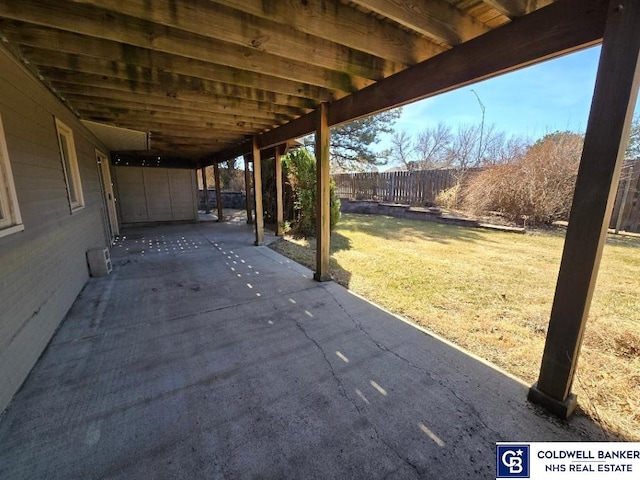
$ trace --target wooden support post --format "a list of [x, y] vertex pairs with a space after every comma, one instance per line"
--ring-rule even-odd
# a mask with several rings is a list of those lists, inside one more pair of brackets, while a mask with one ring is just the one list
[[206, 214], [210, 213], [210, 209], [208, 193], [208, 189], [206, 173], [206, 167], [202, 167], [201, 170], [203, 189], [204, 205]]
[[247, 220], [247, 224], [253, 224], [253, 215], [252, 213], [253, 209], [251, 173], [249, 169], [249, 165], [251, 156], [249, 155], [244, 155], [244, 171], [245, 181], [246, 203]]
[[215, 162], [213, 165], [214, 173], [214, 178], [216, 193], [217, 212], [218, 222], [224, 222], [223, 204], [221, 190], [221, 185], [219, 167], [219, 163]]
[[258, 137], [254, 135], [252, 148], [253, 154], [254, 191], [255, 205], [255, 245], [259, 246], [264, 244], [264, 224], [262, 198], [261, 157], [260, 151], [258, 147]]
[[616, 235], [620, 231], [624, 215], [626, 205], [631, 184], [633, 180], [633, 164], [630, 164], [628, 170], [627, 178], [620, 203], [618, 214], [615, 227], [615, 231]]
[[282, 166], [281, 161], [280, 146], [275, 147], [275, 156], [274, 160], [275, 166], [276, 194], [276, 218], [277, 222], [276, 229], [276, 236], [283, 236], [283, 224], [284, 220], [283, 209], [283, 196], [282, 173]]
[[529, 400], [542, 405], [555, 414], [567, 418], [576, 406], [576, 398], [571, 390], [586, 322], [618, 183], [640, 79], [640, 36], [637, 29], [640, 24], [640, 2], [632, 0], [617, 0], [610, 3], [595, 88], [575, 190], [542, 362], [538, 381], [529, 391]]
[[331, 280], [329, 269], [330, 249], [330, 158], [329, 154], [330, 142], [330, 135], [328, 123], [328, 104], [322, 103], [317, 110], [317, 121], [315, 145], [316, 165], [316, 238], [317, 242], [316, 251], [316, 263], [315, 280], [322, 282]]

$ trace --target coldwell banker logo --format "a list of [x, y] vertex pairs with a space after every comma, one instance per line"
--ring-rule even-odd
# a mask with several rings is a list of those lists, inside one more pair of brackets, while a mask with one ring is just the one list
[[496, 461], [497, 465], [496, 472], [496, 478], [530, 478], [529, 459], [529, 445], [521, 444], [501, 444], [496, 446]]

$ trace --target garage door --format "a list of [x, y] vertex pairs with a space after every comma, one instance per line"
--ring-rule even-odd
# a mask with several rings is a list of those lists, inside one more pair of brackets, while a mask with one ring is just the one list
[[115, 171], [119, 196], [118, 203], [123, 224], [147, 222], [156, 222], [186, 220], [197, 220], [196, 176], [194, 170], [143, 167], [115, 166]]

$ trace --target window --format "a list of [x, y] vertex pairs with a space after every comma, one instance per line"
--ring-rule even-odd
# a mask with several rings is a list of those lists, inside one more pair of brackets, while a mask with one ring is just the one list
[[17, 198], [7, 148], [2, 121], [0, 117], [0, 237], [24, 230], [19, 210]]
[[75, 147], [72, 130], [58, 119], [56, 119], [56, 124], [60, 151], [67, 188], [69, 203], [72, 211], [79, 209], [84, 207], [84, 201]]

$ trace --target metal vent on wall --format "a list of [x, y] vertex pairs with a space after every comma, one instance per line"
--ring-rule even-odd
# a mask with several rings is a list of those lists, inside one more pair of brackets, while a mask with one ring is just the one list
[[108, 248], [95, 248], [87, 251], [87, 258], [90, 275], [93, 277], [99, 277], [108, 275], [112, 270], [112, 265]]

